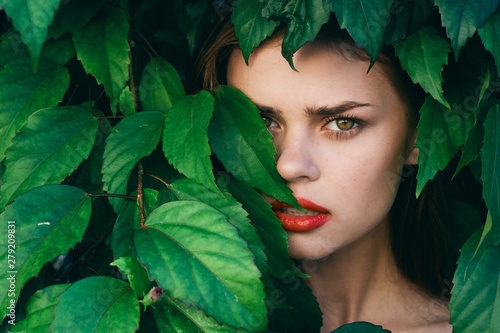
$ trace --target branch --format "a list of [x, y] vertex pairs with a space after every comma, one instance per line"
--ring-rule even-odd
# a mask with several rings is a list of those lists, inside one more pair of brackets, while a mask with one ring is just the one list
[[144, 173], [142, 163], [143, 162], [139, 161], [138, 166], [138, 194], [137, 196], [139, 203], [140, 214], [141, 228], [143, 228], [145, 223], [144, 207], [143, 192], [143, 187], [142, 176]]
[[144, 175], [146, 175], [156, 179], [163, 183], [163, 184], [169, 188], [171, 188], [171, 184], [170, 184], [163, 179], [157, 175], [145, 172]]
[[128, 199], [132, 200], [136, 200], [139, 198], [136, 196], [131, 196], [115, 194], [109, 194], [105, 193], [107, 194], [86, 194], [90, 197], [114, 197]]
[[129, 73], [130, 89], [132, 96], [132, 100], [133, 98], [135, 112], [137, 112], [139, 107], [138, 101], [137, 92], [134, 75], [133, 66], [133, 58], [132, 54], [135, 43], [132, 39], [129, 39], [130, 48], [129, 55], [129, 64], [128, 69], [129, 67]]

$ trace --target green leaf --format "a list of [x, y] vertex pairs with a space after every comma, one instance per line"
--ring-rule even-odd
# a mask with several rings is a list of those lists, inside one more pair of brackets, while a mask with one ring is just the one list
[[[56, 40], [49, 40], [44, 43], [40, 57], [43, 59], [45, 66], [55, 63], [62, 65], [66, 64], [75, 54], [74, 44], [69, 36], [65, 36]], [[18, 32], [10, 30], [0, 37], [1, 42], [0, 45], [0, 72], [8, 64], [25, 57], [29, 57], [29, 51], [26, 46], [22, 43], [22, 39]], [[28, 67], [31, 60], [29, 58], [26, 62]], [[34, 73], [33, 72], [30, 67], [30, 73]]]
[[390, 9], [394, 0], [329, 0], [341, 28], [347, 29], [350, 34], [356, 42], [356, 43], [365, 48], [367, 53], [371, 58], [373, 63], [376, 59], [380, 51], [384, 41], [384, 35], [390, 15]]
[[215, 3], [207, 1], [188, 1], [184, 6], [187, 16], [188, 20], [187, 25], [187, 33], [186, 33], [189, 46], [189, 50], [191, 55], [193, 54], [194, 50], [198, 45], [208, 22], [213, 21], [214, 17], [213, 7]]
[[32, 1], [20, 0], [10, 0], [3, 3], [0, 7], [4, 7], [8, 17], [12, 19], [12, 24], [20, 33], [24, 42], [27, 46], [32, 57], [33, 67], [36, 71], [42, 47], [47, 37], [47, 29], [54, 19], [54, 14], [60, 4], [60, 0], [36, 0]]
[[38, 73], [33, 73], [31, 67], [29, 58], [22, 58], [7, 65], [0, 73], [0, 120], [0, 160], [3, 159], [5, 151], [10, 144], [12, 139], [15, 135], [26, 122], [29, 115], [35, 111], [42, 108], [56, 106], [62, 99], [69, 86], [70, 79], [67, 69], [61, 67], [42, 59]]
[[105, 140], [112, 130], [112, 128], [108, 120], [100, 110], [91, 107], [89, 103], [86, 102], [79, 106], [86, 109], [99, 120], [99, 126], [93, 148], [92, 149], [89, 155], [71, 175], [63, 181], [67, 184], [78, 184], [79, 187], [90, 193], [92, 192], [101, 193], [103, 185], [101, 172], [102, 168]]
[[266, 257], [263, 251], [264, 247], [255, 230], [248, 219], [246, 211], [242, 209], [241, 204], [234, 200], [229, 193], [223, 193], [224, 197], [213, 192], [209, 192], [202, 186], [191, 180], [181, 179], [172, 183], [170, 190], [173, 191], [178, 200], [191, 200], [200, 201], [218, 210], [223, 214], [229, 217], [229, 223], [235, 226], [238, 230], [239, 236], [245, 240], [255, 257], [255, 263], [263, 275], [269, 272], [264, 262]]
[[443, 26], [446, 27], [447, 34], [451, 41], [451, 45], [454, 51], [456, 61], [458, 61], [460, 50], [465, 44], [468, 38], [472, 36], [476, 31], [477, 28], [483, 26], [483, 25], [490, 15], [496, 8], [500, 0], [436, 0], [435, 2], [439, 9]]
[[287, 308], [270, 307], [270, 324], [269, 326], [272, 331], [296, 333], [305, 332], [319, 332], [322, 325], [322, 314], [315, 297], [312, 293], [311, 289], [307, 286], [298, 278], [274, 279], [275, 289], [272, 294], [280, 296], [273, 299], [279, 303], [285, 302]]
[[476, 254], [480, 251], [481, 247], [481, 246], [488, 247], [489, 247], [495, 244], [491, 241], [495, 239], [498, 234], [496, 230], [495, 231], [495, 235], [491, 232], [492, 230], [493, 224], [492, 219], [491, 212], [488, 211], [487, 217], [483, 227], [482, 230], [481, 238], [480, 238], [475, 252], [471, 260], [475, 258]]
[[[450, 228], [449, 232], [453, 243], [454, 253], [458, 253], [465, 243], [475, 231], [484, 226], [484, 219], [476, 208], [462, 201], [454, 199], [447, 195], [446, 200], [446, 205], [449, 212], [449, 220], [453, 222], [453, 228]], [[456, 258], [452, 259], [456, 261]]]
[[244, 181], [280, 201], [299, 207], [291, 191], [281, 178], [276, 168], [274, 157], [275, 151], [272, 141], [272, 137], [265, 126], [255, 105], [242, 92], [235, 88], [227, 86], [220, 86], [213, 92], [216, 100], [213, 117], [208, 130], [210, 144], [213, 150], [228, 172], [232, 173], [237, 178]]
[[126, 116], [129, 116], [136, 113], [133, 97], [129, 87], [127, 85], [120, 95], [119, 100], [119, 109], [122, 114]]
[[367, 322], [355, 322], [340, 327], [332, 332], [333, 333], [369, 333], [374, 332], [372, 333], [383, 332], [390, 332], [390, 331], [383, 329], [382, 326], [375, 325]]
[[500, 106], [497, 104], [495, 109], [491, 109], [487, 116], [483, 125], [485, 129], [483, 149], [481, 149], [482, 169], [481, 177], [483, 185], [483, 197], [492, 217], [492, 226], [494, 238], [494, 245], [500, 245], [500, 156]]
[[54, 310], [55, 318], [50, 327], [50, 332], [80, 332], [84, 333], [89, 332], [128, 332], [133, 333], [138, 329], [140, 313], [138, 301], [133, 291], [128, 283], [110, 277], [102, 276], [97, 276], [84, 279], [76, 282], [57, 298], [60, 300]]
[[25, 332], [29, 332], [33, 333], [38, 332], [42, 333], [47, 332], [51, 323], [54, 318], [53, 310], [59, 302], [58, 296], [64, 292], [71, 284], [57, 284], [45, 288], [36, 292], [34, 295], [30, 297], [26, 304], [26, 317], [10, 328], [10, 331], [18, 333]]
[[56, 40], [50, 40], [45, 43], [42, 49], [41, 58], [47, 60], [54, 62], [60, 65], [64, 65], [72, 58], [76, 55], [76, 53], [73, 42], [70, 36], [66, 35]]
[[3, 184], [3, 175], [5, 171], [5, 167], [4, 162], [5, 161], [0, 162], [0, 189]]
[[495, 105], [489, 108], [483, 107], [479, 113], [473, 128], [468, 132], [467, 136], [467, 140], [464, 145], [462, 149], [462, 154], [460, 160], [453, 177], [457, 175], [463, 167], [467, 165], [474, 160], [478, 159], [480, 156], [480, 152], [482, 147], [484, 135], [484, 128], [483, 124], [487, 114], [494, 111], [490, 110], [491, 108], [495, 109]]
[[391, 15], [387, 24], [384, 39], [384, 44], [388, 45], [400, 39], [404, 39], [407, 35], [412, 33], [427, 21], [436, 7], [434, 5], [434, 0], [421, 0], [417, 1], [411, 0], [400, 0], [394, 1], [389, 10]]
[[[137, 113], [122, 120], [114, 127], [112, 132], [106, 140], [106, 144], [105, 151], [103, 156], [104, 160], [102, 171], [103, 175], [104, 188], [108, 193], [115, 194], [125, 195], [127, 191], [127, 184], [131, 171], [140, 159], [151, 154], [156, 147], [160, 138], [163, 123], [165, 115], [160, 112], [149, 111]], [[113, 204], [115, 212], [118, 212], [123, 199], [117, 198], [110, 198], [110, 202]]]
[[231, 21], [234, 25], [235, 31], [235, 35], [239, 41], [239, 46], [243, 53], [244, 59], [248, 65], [248, 58], [254, 47], [256, 47], [267, 37], [271, 35], [280, 22], [269, 20], [262, 16], [262, 9], [265, 4], [257, 0], [248, 0], [246, 1], [241, 1], [233, 5], [233, 12], [231, 17]]
[[471, 161], [468, 165], [469, 169], [474, 177], [476, 181], [481, 182], [481, 174], [482, 164], [480, 159], [478, 159]]
[[162, 205], [150, 214], [146, 222], [147, 228], [135, 232], [134, 241], [140, 261], [146, 265], [150, 276], [158, 281], [159, 286], [165, 288], [173, 299], [178, 299], [184, 303], [191, 304], [203, 309], [207, 315], [212, 316], [219, 322], [253, 331], [264, 331], [267, 323], [263, 287], [259, 280], [260, 274], [253, 261], [253, 255], [249, 250], [245, 241], [239, 237], [237, 229], [228, 222], [228, 217], [219, 211], [203, 203], [195, 201], [176, 201]]
[[83, 159], [87, 158], [94, 144], [99, 122], [92, 114], [85, 109], [78, 107], [57, 107], [39, 110], [29, 117], [27, 123], [13, 140], [12, 144], [6, 152], [6, 169], [3, 180], [4, 181], [1, 191], [0, 207], [3, 207], [18, 195], [38, 186], [48, 184], [58, 184], [69, 174], [80, 165]]
[[[140, 229], [140, 215], [139, 204], [137, 201], [127, 200], [123, 203], [113, 228], [110, 247], [113, 251], [113, 256], [116, 260], [121, 257], [131, 257], [136, 256], [133, 241], [133, 233], [135, 229]], [[144, 187], [143, 192], [143, 199], [145, 215], [146, 216], [157, 207], [158, 191]]]
[[115, 8], [109, 13], [93, 21], [82, 29], [73, 34], [73, 39], [76, 49], [78, 58], [82, 63], [86, 72], [92, 74], [96, 79], [99, 84], [103, 84], [107, 94], [111, 101], [111, 109], [114, 116], [116, 114], [119, 97], [124, 89], [129, 78], [129, 71], [128, 67], [129, 61], [129, 48], [128, 41], [129, 25], [125, 14], [120, 8]]
[[417, 177], [418, 180], [416, 194], [419, 195], [427, 181], [432, 180], [439, 170], [444, 170], [452, 156], [456, 153], [459, 147], [452, 147], [446, 142], [450, 141], [446, 131], [447, 125], [444, 115], [448, 109], [428, 95], [420, 111], [421, 116], [418, 126], [418, 133], [416, 145], [419, 149], [418, 160], [419, 167]]
[[[169, 192], [175, 196], [174, 200], [194, 200], [203, 202], [218, 210], [230, 218], [229, 223], [235, 226], [238, 230], [239, 236], [246, 241], [255, 258], [255, 263], [262, 275], [261, 280], [264, 285], [264, 289], [268, 297], [265, 301], [268, 307], [276, 299], [268, 295], [274, 295], [275, 288], [269, 275], [269, 269], [265, 262], [266, 256], [264, 246], [256, 233], [256, 231], [247, 218], [247, 212], [241, 208], [241, 204], [235, 201], [228, 193], [224, 192], [224, 198], [213, 192], [208, 191], [202, 186], [191, 180], [178, 180], [172, 183]], [[218, 181], [219, 185], [225, 188], [226, 178], [220, 177]], [[292, 276], [292, 271], [288, 271], [286, 276]], [[250, 191], [254, 191], [250, 186]], [[236, 181], [233, 177], [232, 181]], [[281, 229], [282, 233], [285, 230]]]
[[[8, 64], [25, 57], [29, 58], [30, 56], [29, 51], [23, 43], [22, 38], [19, 33], [12, 28], [5, 33], [0, 37], [0, 71]], [[33, 73], [31, 66], [31, 59], [27, 59], [27, 63], [31, 73]]]
[[479, 263], [482, 252], [482, 250], [480, 256], [476, 257], [482, 238], [481, 234], [484, 233], [480, 228], [473, 233], [467, 240], [460, 250], [460, 256], [457, 263], [458, 266], [453, 279], [454, 286], [451, 292], [451, 298], [449, 308], [453, 317], [454, 303], [457, 295], [461, 293], [465, 283], [470, 277], [471, 272], [473, 272]]
[[166, 298], [154, 304], [153, 311], [152, 309], [160, 333], [180, 332], [199, 333], [215, 333], [238, 332], [248, 332], [245, 330], [238, 330], [225, 324], [221, 325], [212, 317], [208, 317], [203, 311], [193, 306], [188, 307], [181, 302]]
[[141, 265], [136, 257], [121, 257], [113, 262], [109, 265], [118, 267], [122, 272], [126, 274], [130, 284], [135, 293], [139, 298], [143, 298], [148, 292], [151, 288], [151, 283], [149, 279], [148, 274], [145, 268]]
[[153, 59], [147, 64], [142, 73], [139, 89], [139, 94], [143, 110], [154, 111], [160, 111], [165, 113], [179, 100], [185, 96], [185, 91], [179, 76], [175, 68], [164, 59], [159, 57]]
[[487, 19], [485, 23], [482, 27], [478, 29], [478, 33], [486, 49], [491, 52], [495, 60], [496, 67], [498, 75], [498, 66], [500, 66], [500, 7], [497, 7], [497, 10]]
[[417, 31], [405, 39], [395, 43], [396, 54], [399, 58], [403, 67], [407, 70], [413, 82], [420, 84], [425, 91], [429, 92], [432, 96], [446, 107], [450, 109], [450, 106], [443, 96], [443, 91], [442, 86], [443, 78], [441, 74], [443, 66], [448, 64], [448, 54], [450, 50], [449, 41], [442, 37], [434, 27], [430, 26], [426, 26], [421, 28]]
[[187, 96], [177, 102], [169, 111], [166, 117], [162, 135], [163, 149], [165, 156], [174, 167], [189, 178], [191, 178], [215, 192], [220, 192], [215, 183], [210, 157], [211, 153], [208, 138], [207, 131], [214, 107], [214, 99], [208, 91], [202, 91], [195, 95]]
[[323, 24], [327, 22], [330, 18], [331, 8], [326, 0], [295, 0], [284, 2], [280, 0], [266, 0], [267, 4], [263, 9], [263, 15], [268, 18], [279, 20], [287, 23], [287, 29], [283, 40], [282, 49], [282, 53], [289, 63], [291, 67], [295, 70], [293, 63], [293, 54], [308, 41], [313, 41]]
[[454, 331], [467, 333], [470, 332], [497, 332], [500, 328], [500, 262], [498, 259], [500, 256], [500, 246], [481, 247], [478, 253], [476, 253], [480, 232], [471, 237], [461, 250], [461, 255], [458, 262], [458, 267], [453, 280], [454, 286], [449, 306], [451, 313], [450, 322], [453, 326]]
[[[12, 298], [17, 300], [18, 294], [25, 282], [37, 274], [45, 263], [52, 260], [58, 255], [64, 254], [77, 243], [81, 240], [89, 222], [91, 210], [91, 204], [90, 197], [83, 191], [77, 188], [65, 185], [48, 185], [36, 188], [18, 197], [0, 216], [0, 224], [11, 230], [15, 230], [15, 259], [15, 266], [3, 270], [0, 274], [0, 290], [9, 290], [9, 284], [7, 279], [10, 275], [9, 271], [17, 271], [15, 282], [17, 294]], [[0, 237], [0, 257], [2, 262], [7, 263], [8, 255], [8, 242], [8, 237]], [[6, 293], [1, 293], [0, 298], [0, 318], [3, 318], [7, 311], [6, 307], [10, 300]], [[9, 221], [14, 221], [15, 228], [7, 227]]]
[[73, 0], [71, 1], [64, 1], [59, 8], [52, 24], [48, 29], [48, 34], [47, 39], [53, 38], [56, 39], [66, 33], [75, 33], [89, 23], [90, 21], [100, 9], [102, 9], [106, 2], [101, 0]]
[[434, 100], [431, 96], [427, 97], [420, 111], [421, 116], [418, 126], [418, 135], [416, 145], [419, 149], [418, 163], [419, 167], [417, 177], [418, 181], [416, 193], [419, 195], [427, 181], [433, 179], [438, 170], [444, 170], [450, 160], [458, 151], [460, 147], [466, 143], [468, 134], [476, 122], [476, 118], [481, 108], [481, 102], [485, 97], [485, 92], [490, 82], [488, 68], [477, 63], [468, 63], [470, 64], [453, 67], [445, 78], [446, 99], [450, 102], [451, 110]]
[[279, 278], [307, 277], [307, 275], [301, 272], [290, 259], [288, 248], [288, 236], [286, 232], [282, 227], [281, 221], [277, 219], [269, 204], [268, 205], [259, 193], [243, 182], [240, 182], [233, 178], [226, 178], [225, 181], [229, 191], [237, 200], [243, 204], [243, 208], [248, 212], [251, 223], [255, 228], [260, 238], [265, 246], [264, 250], [267, 260], [267, 264], [270, 270], [272, 276]]

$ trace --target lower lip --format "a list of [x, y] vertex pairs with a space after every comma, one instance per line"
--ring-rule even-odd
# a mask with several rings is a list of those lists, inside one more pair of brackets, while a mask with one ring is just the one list
[[290, 231], [300, 232], [304, 232], [312, 230], [318, 228], [327, 222], [330, 218], [330, 214], [321, 214], [314, 216], [295, 216], [278, 211], [275, 211], [275, 214], [279, 220], [281, 220], [283, 224], [283, 228]]
[[327, 210], [305, 199], [301, 198], [297, 198], [299, 204], [303, 207], [310, 210], [318, 211], [321, 214], [313, 216], [296, 216], [288, 214], [278, 210], [273, 210], [276, 216], [283, 224], [283, 228], [289, 231], [300, 232], [305, 232], [313, 230], [320, 227], [324, 224], [330, 219], [331, 215], [327, 213]]

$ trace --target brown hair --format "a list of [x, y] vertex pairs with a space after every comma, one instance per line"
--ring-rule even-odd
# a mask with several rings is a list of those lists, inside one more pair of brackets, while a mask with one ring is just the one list
[[204, 44], [202, 50], [198, 59], [194, 74], [195, 78], [194, 81], [196, 86], [200, 89], [213, 90], [220, 85], [226, 84], [227, 70], [227, 65], [231, 54], [234, 49], [238, 47], [238, 40], [235, 35], [232, 23], [228, 20], [220, 22], [212, 32], [212, 33]]
[[[390, 231], [392, 242], [392, 249], [398, 268], [406, 278], [434, 295], [449, 297], [450, 286], [454, 272], [456, 255], [450, 250], [450, 238], [447, 231], [447, 216], [443, 191], [437, 176], [435, 180], [428, 183], [417, 199], [415, 195], [417, 166], [404, 165], [397, 196], [390, 212]], [[221, 22], [204, 47], [199, 59], [196, 74], [201, 89], [212, 90], [222, 84], [226, 84], [227, 64], [232, 51], [238, 47], [238, 40], [235, 36], [232, 24], [228, 21]], [[425, 94], [418, 85], [414, 85], [399, 63], [391, 47], [385, 46], [379, 55], [377, 61], [383, 64], [394, 86], [407, 106], [407, 125], [410, 133], [414, 133], [419, 119], [419, 113]], [[356, 44], [345, 30], [341, 30], [336, 23], [328, 22], [320, 31], [315, 41], [329, 46], [348, 60], [357, 61], [371, 61], [365, 51]], [[279, 29], [267, 40], [273, 40], [282, 35], [284, 29]], [[413, 135], [407, 135], [408, 155], [412, 147]]]

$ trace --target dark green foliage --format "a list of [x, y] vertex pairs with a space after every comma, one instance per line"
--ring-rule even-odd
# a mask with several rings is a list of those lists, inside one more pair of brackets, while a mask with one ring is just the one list
[[481, 155], [483, 163], [482, 173], [483, 189], [483, 197], [488, 207], [494, 207], [490, 211], [492, 222], [490, 238], [492, 243], [497, 246], [500, 244], [500, 225], [498, 222], [500, 219], [500, 213], [498, 208], [500, 207], [500, 174], [499, 176], [500, 167], [500, 109], [497, 104], [496, 108], [491, 110], [488, 114], [483, 125], [485, 129], [484, 138], [484, 144], [481, 150]]
[[164, 58], [155, 58], [148, 63], [144, 69], [141, 79], [139, 91], [141, 103], [144, 110], [148, 110], [161, 111], [166, 113], [172, 106], [176, 102], [180, 99], [185, 96], [184, 88], [177, 72]]
[[274, 159], [275, 150], [272, 144], [272, 138], [263, 123], [256, 107], [244, 94], [235, 88], [227, 86], [219, 86], [213, 93], [215, 97], [215, 105], [214, 114], [208, 130], [209, 138], [213, 151], [224, 165], [227, 171], [231, 173], [237, 178], [243, 180], [278, 200], [285, 202], [295, 202], [293, 195], [283, 182], [276, 169]]
[[329, 0], [331, 4], [340, 26], [347, 29], [355, 41], [366, 49], [368, 55], [372, 58], [372, 62], [376, 60], [378, 54], [384, 42], [385, 30], [390, 17], [390, 11], [393, 1], [387, 0], [378, 0], [374, 1], [366, 0], [358, 0], [354, 1], [344, 0], [341, 1]]
[[[58, 107], [39, 110], [29, 117], [27, 122], [20, 132], [16, 135], [6, 153], [6, 169], [2, 191], [2, 197], [0, 204], [3, 207], [18, 195], [38, 186], [46, 184], [58, 184], [87, 158], [94, 144], [99, 123], [89, 111], [78, 107]], [[51, 144], [40, 144], [49, 142]], [[72, 150], [72, 154], [67, 153]]]
[[358, 333], [369, 332], [390, 332], [381, 328], [383, 327], [378, 326], [365, 322], [356, 322], [341, 327], [332, 332], [339, 333], [360, 332]]
[[267, 37], [271, 35], [280, 22], [269, 20], [261, 15], [263, 9], [265, 4], [257, 0], [250, 0], [248, 1], [242, 1], [240, 5], [234, 8], [231, 20], [234, 24], [235, 28], [235, 34], [239, 40], [240, 47], [246, 62], [248, 63], [248, 58], [255, 46], [256, 47]]
[[129, 77], [128, 65], [129, 61], [129, 46], [127, 40], [129, 27], [124, 11], [118, 8], [115, 8], [108, 13], [94, 20], [73, 34], [73, 39], [78, 57], [87, 72], [93, 75], [99, 84], [103, 84], [107, 94], [111, 101], [111, 110], [115, 116], [119, 97], [125, 87]]
[[[127, 183], [133, 168], [138, 163], [140, 159], [151, 154], [157, 145], [161, 135], [161, 130], [165, 116], [162, 112], [154, 111], [145, 111], [145, 112], [128, 117], [115, 126], [111, 134], [106, 140], [106, 147], [103, 157], [103, 164], [102, 171], [103, 175], [104, 189], [111, 193], [124, 195], [127, 194]], [[110, 198], [116, 212], [120, 209], [123, 199], [114, 198]]]
[[237, 229], [228, 222], [229, 217], [218, 210], [204, 203], [196, 201], [176, 201], [162, 205], [150, 214], [145, 224], [145, 229], [136, 231], [134, 241], [140, 261], [146, 265], [151, 278], [155, 279], [174, 299], [178, 299], [187, 304], [197, 304], [205, 310], [206, 314], [232, 326], [245, 328], [251, 331], [264, 331], [267, 322], [263, 288], [259, 280], [260, 273], [253, 264], [253, 256], [244, 240], [239, 237]]
[[328, 22], [330, 15], [330, 7], [326, 0], [300, 0], [284, 1], [269, 0], [265, 1], [266, 5], [263, 9], [263, 15], [267, 18], [287, 23], [287, 28], [282, 45], [282, 54], [288, 61], [293, 69], [293, 54], [308, 41], [312, 41], [324, 23]]
[[[2, 131], [0, 138], [0, 151], [3, 157], [7, 148], [10, 144], [12, 139], [15, 135], [25, 124], [29, 116], [37, 110], [47, 107], [56, 106], [62, 99], [69, 85], [69, 75], [68, 70], [49, 60], [42, 60], [40, 69], [34, 74], [30, 66], [30, 57], [23, 57], [6, 63], [0, 74], [0, 97], [2, 101], [0, 105], [0, 127]], [[12, 53], [7, 51], [7, 54]], [[7, 45], [3, 43], [1, 45]]]
[[[95, 331], [110, 332], [135, 332], [138, 327], [139, 323], [140, 312], [139, 303], [133, 290], [127, 282], [104, 276], [96, 276], [77, 281], [70, 286], [57, 297], [59, 301], [53, 311], [55, 315], [48, 331], [57, 332], [66, 332], [70, 331], [79, 332], [90, 332]], [[82, 300], [82, 294], [86, 295]]]
[[39, 332], [47, 332], [54, 317], [53, 311], [55, 307], [59, 302], [58, 296], [60, 296], [71, 284], [58, 284], [40, 290], [35, 293], [26, 304], [26, 310], [27, 314], [26, 319], [19, 322], [11, 328], [11, 332], [24, 332], [28, 331]]
[[37, 68], [42, 47], [47, 37], [47, 28], [53, 21], [55, 12], [60, 4], [60, 0], [36, 1], [31, 2], [25, 1], [16, 1], [2, 0], [0, 3], [0, 8], [4, 9], [12, 21], [14, 28], [19, 31], [24, 43], [28, 48], [33, 60], [33, 69]]
[[[201, 184], [217, 192], [218, 191], [212, 171], [213, 167], [210, 159], [211, 151], [208, 142], [207, 131], [214, 107], [214, 99], [210, 93], [206, 91], [202, 91], [196, 95], [187, 96], [174, 105], [167, 114], [163, 130], [163, 149], [165, 156], [173, 166], [188, 177], [194, 179]], [[184, 152], [195, 152], [185, 156]]]
[[403, 40], [395, 42], [396, 52], [402, 64], [406, 69], [414, 82], [419, 84], [432, 95], [432, 97], [442, 103], [445, 107], [450, 108], [448, 102], [444, 99], [442, 85], [443, 78], [441, 74], [444, 65], [448, 65], [448, 54], [450, 50], [449, 42], [444, 38], [440, 36], [437, 30], [433, 27], [423, 27]]
[[[65, 253], [79, 241], [81, 240], [89, 222], [91, 207], [90, 199], [86, 193], [78, 188], [65, 185], [48, 185], [34, 189], [19, 196], [14, 203], [7, 208], [0, 216], [1, 223], [6, 226], [9, 221], [15, 221], [17, 226], [16, 239], [15, 264], [8, 269], [17, 271], [15, 282], [18, 291], [32, 277], [37, 275], [42, 267], [46, 262], [51, 261], [58, 255]], [[7, 312], [7, 305], [12, 297], [8, 297], [7, 293], [3, 293], [0, 300], [2, 305], [1, 312], [3, 317]], [[8, 254], [7, 243], [7, 236], [0, 240], [2, 247], [0, 255], [7, 262]], [[7, 290], [8, 282], [7, 277], [11, 275], [5, 269], [1, 274], [1, 284], [2, 290]]]
[[461, 251], [462, 253], [454, 280], [456, 287], [452, 290], [453, 296], [450, 306], [450, 310], [452, 311], [451, 322], [457, 332], [485, 332], [489, 331], [493, 332], [500, 326], [500, 309], [497, 304], [500, 291], [500, 262], [498, 259], [500, 255], [500, 247], [496, 246], [487, 247], [483, 246], [478, 248], [479, 233], [475, 233], [464, 246]]
[[497, 8], [499, 1], [497, 0], [457, 0], [436, 0], [436, 4], [439, 8], [443, 25], [446, 28], [448, 37], [450, 38], [452, 47], [454, 51], [455, 59], [459, 59], [459, 54], [461, 49], [465, 44], [468, 38], [472, 36], [476, 31], [478, 27], [482, 27], [485, 22], [493, 11]]
[[[497, 0], [284, 0], [189, 1], [87, 0], [0, 0], [0, 254], [0, 262], [7, 263], [15, 255], [15, 295], [8, 294], [10, 273], [3, 266], [0, 275], [0, 312], [4, 321], [0, 331], [25, 332], [67, 331], [148, 332], [318, 332], [323, 322], [315, 298], [300, 278], [307, 278], [289, 258], [286, 233], [259, 191], [296, 206], [297, 202], [275, 168], [273, 141], [253, 103], [237, 89], [222, 85], [214, 91], [194, 91], [192, 78], [194, 58], [216, 24], [231, 21], [246, 61], [256, 47], [277, 29], [283, 30], [282, 54], [293, 68], [293, 54], [308, 41], [312, 41], [325, 23], [335, 19], [370, 56], [373, 64], [382, 48], [393, 45], [403, 68], [426, 93], [418, 127], [419, 164], [417, 193], [442, 170], [451, 168], [457, 178], [470, 169], [482, 183], [482, 192], [488, 215], [483, 228], [469, 238], [480, 216], [455, 198], [451, 198], [457, 248], [465, 241], [455, 276], [450, 309], [455, 332], [500, 331], [499, 249], [500, 239], [500, 109], [498, 105], [500, 46], [500, 11]], [[334, 332], [383, 332], [382, 328], [368, 323], [352, 323]], [[16, 326], [10, 326], [7, 305], [16, 302]]]
[[495, 62], [498, 67], [500, 59], [500, 34], [498, 29], [500, 28], [500, 9], [498, 8], [488, 19], [482, 27], [478, 29], [478, 33], [482, 40], [486, 49], [490, 51], [495, 58]]

